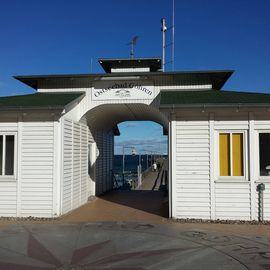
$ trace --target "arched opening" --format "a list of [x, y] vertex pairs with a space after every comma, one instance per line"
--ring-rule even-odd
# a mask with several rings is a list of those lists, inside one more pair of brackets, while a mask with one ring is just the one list
[[89, 128], [89, 176], [92, 182], [93, 194], [104, 200], [123, 205], [130, 208], [156, 215], [163, 216], [168, 216], [168, 187], [168, 163], [167, 159], [168, 147], [168, 141], [167, 137], [168, 123], [166, 116], [164, 115], [154, 107], [144, 104], [105, 104], [93, 108], [84, 115], [81, 120], [87, 124]]
[[[168, 144], [167, 135], [164, 135], [164, 131], [161, 125], [151, 121], [126, 121], [118, 124], [119, 136], [115, 136], [114, 141], [114, 164], [113, 168], [115, 177], [116, 185], [118, 187], [129, 189], [155, 189], [157, 190], [161, 183], [152, 180], [151, 182], [146, 183], [142, 183], [149, 174], [149, 172], [158, 172], [163, 165], [163, 161], [167, 160]], [[155, 174], [151, 177], [154, 177], [158, 174]], [[125, 183], [127, 187], [124, 187]]]

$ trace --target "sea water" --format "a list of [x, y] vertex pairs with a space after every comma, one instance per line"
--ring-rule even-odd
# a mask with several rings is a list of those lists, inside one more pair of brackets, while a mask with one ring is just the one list
[[[141, 160], [139, 155], [125, 155], [124, 162], [124, 168], [125, 174], [124, 172], [125, 180], [126, 182], [135, 181], [137, 181], [138, 177], [138, 168], [140, 161], [141, 161], [142, 172], [149, 168], [154, 161], [154, 157], [152, 155], [152, 161], [151, 159], [151, 155], [141, 155]], [[113, 170], [114, 174], [119, 186], [123, 185], [123, 155], [114, 155]]]

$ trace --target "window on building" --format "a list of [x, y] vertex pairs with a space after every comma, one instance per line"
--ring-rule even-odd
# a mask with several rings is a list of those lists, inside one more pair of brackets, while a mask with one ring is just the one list
[[269, 176], [270, 174], [270, 133], [259, 133], [259, 156], [260, 172], [260, 176]]
[[14, 167], [15, 147], [15, 135], [0, 135], [0, 176], [10, 176], [14, 175]]
[[244, 176], [244, 162], [243, 139], [243, 133], [220, 133], [219, 136], [219, 148], [220, 176]]

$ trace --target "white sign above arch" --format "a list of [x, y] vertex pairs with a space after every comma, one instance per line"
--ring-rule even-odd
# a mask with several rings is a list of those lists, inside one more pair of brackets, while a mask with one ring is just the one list
[[143, 99], [141, 100], [150, 99], [154, 99], [154, 89], [153, 82], [149, 81], [143, 81], [143, 83], [139, 81], [123, 81], [119, 82], [112, 81], [104, 82], [97, 82], [93, 85], [92, 92], [92, 100], [112, 100], [135, 99]]

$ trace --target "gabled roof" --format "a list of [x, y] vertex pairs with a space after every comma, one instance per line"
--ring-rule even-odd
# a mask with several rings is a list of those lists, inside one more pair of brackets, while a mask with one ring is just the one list
[[225, 91], [219, 91], [213, 90], [201, 91], [195, 90], [191, 91], [187, 90], [188, 91], [162, 91], [161, 94], [160, 108], [164, 108], [191, 107], [199, 107], [203, 106], [210, 107], [215, 107], [246, 106], [253, 106], [257, 107], [266, 106], [270, 106], [270, 94], [256, 93], [245, 92]]
[[76, 100], [82, 98], [84, 93], [80, 92], [73, 92], [71, 93], [39, 93], [24, 95], [1, 97], [0, 98], [0, 110], [11, 109], [62, 109], [69, 104]]

